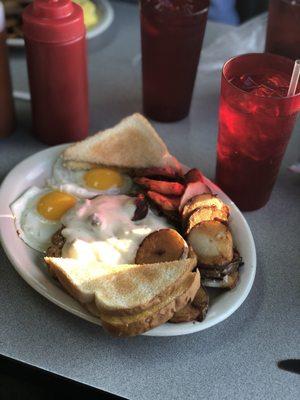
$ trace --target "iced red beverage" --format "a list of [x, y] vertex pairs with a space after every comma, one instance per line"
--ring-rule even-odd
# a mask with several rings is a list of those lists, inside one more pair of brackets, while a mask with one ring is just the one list
[[266, 44], [266, 51], [288, 57], [295, 60], [300, 58], [300, 0], [270, 0], [269, 5], [269, 11]]
[[189, 111], [202, 43], [206, 25], [209, 0], [140, 0], [141, 21], [142, 57], [143, 91], [143, 107], [146, 115], [155, 120], [167, 122], [179, 120], [188, 115]]
[[[269, 198], [278, 173], [283, 156], [294, 126], [297, 114], [300, 109], [300, 94], [288, 98], [286, 97], [293, 68], [293, 62], [286, 58], [271, 54], [246, 54], [232, 59], [225, 63], [222, 73], [220, 108], [219, 115], [219, 131], [217, 151], [217, 159], [216, 180], [219, 185], [243, 211], [248, 211], [258, 209], [266, 204]], [[300, 84], [297, 91], [300, 93]]]

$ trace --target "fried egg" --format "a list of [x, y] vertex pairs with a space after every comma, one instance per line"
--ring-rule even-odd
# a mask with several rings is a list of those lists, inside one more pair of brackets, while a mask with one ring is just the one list
[[44, 252], [51, 243], [51, 236], [62, 226], [61, 219], [68, 210], [75, 206], [77, 199], [73, 196], [67, 193], [52, 190], [48, 188], [42, 189], [35, 187], [31, 187], [22, 194], [10, 207], [14, 216], [16, 228], [20, 238], [27, 244], [34, 249], [39, 251]]
[[63, 216], [62, 220], [64, 227], [62, 234], [66, 240], [62, 252], [63, 257], [73, 258], [85, 261], [96, 261], [108, 263], [109, 265], [130, 264], [134, 263], [137, 250], [143, 239], [151, 233], [157, 230], [170, 227], [165, 218], [157, 216], [153, 211], [149, 209], [147, 214], [143, 219], [136, 221], [132, 220], [136, 209], [135, 202], [135, 198], [124, 195], [118, 196], [101, 196], [79, 203], [67, 213]]
[[132, 185], [132, 180], [128, 175], [121, 173], [115, 169], [111, 168], [94, 166], [94, 167], [88, 170], [74, 170], [67, 168], [63, 165], [63, 158], [58, 158], [53, 167], [53, 172], [52, 176], [48, 181], [49, 186], [60, 191], [68, 193], [80, 198], [92, 198], [99, 195], [107, 195], [128, 194]]

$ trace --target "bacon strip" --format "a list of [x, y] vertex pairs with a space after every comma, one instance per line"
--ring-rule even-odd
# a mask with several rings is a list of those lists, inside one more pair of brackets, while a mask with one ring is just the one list
[[185, 187], [184, 185], [178, 182], [174, 182], [155, 180], [144, 177], [140, 178], [136, 178], [134, 181], [138, 184], [152, 191], [167, 195], [180, 196], [184, 193]]
[[147, 191], [147, 196], [157, 205], [163, 210], [170, 211], [177, 211], [179, 206], [180, 201], [180, 197], [168, 197], [156, 192], [152, 191]]

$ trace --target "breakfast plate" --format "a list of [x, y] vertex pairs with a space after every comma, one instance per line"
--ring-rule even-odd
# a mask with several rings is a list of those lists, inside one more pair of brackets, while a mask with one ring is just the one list
[[[17, 165], [7, 176], [0, 189], [0, 236], [3, 247], [8, 257], [16, 270], [28, 284], [45, 297], [60, 307], [84, 319], [101, 326], [100, 320], [87, 312], [81, 305], [62, 289], [56, 281], [51, 278], [45, 265], [41, 253], [31, 249], [19, 238], [15, 228], [14, 219], [9, 205], [24, 192], [29, 186], [43, 186], [46, 180], [50, 175], [53, 164], [61, 152], [65, 149], [68, 145], [59, 145], [34, 154]], [[211, 189], [215, 193], [230, 206], [232, 216], [230, 226], [235, 240], [235, 244], [243, 258], [244, 265], [240, 270], [240, 280], [235, 288], [220, 295], [211, 297], [210, 307], [205, 320], [201, 322], [189, 322], [176, 324], [166, 323], [143, 334], [150, 336], [173, 336], [193, 333], [206, 329], [223, 321], [239, 308], [249, 294], [255, 277], [256, 267], [256, 253], [254, 241], [249, 227], [243, 215], [232, 201], [215, 185], [206, 178], [206, 183]]]
[[[108, 0], [93, 0], [97, 8], [97, 14], [101, 16], [100, 20], [94, 25], [87, 29], [86, 36], [88, 40], [95, 38], [103, 33], [109, 28], [112, 23], [114, 19], [114, 10], [112, 6]], [[16, 48], [24, 47], [24, 39], [20, 37], [11, 37], [10, 38], [8, 34], [7, 43], [10, 47], [18, 47]]]

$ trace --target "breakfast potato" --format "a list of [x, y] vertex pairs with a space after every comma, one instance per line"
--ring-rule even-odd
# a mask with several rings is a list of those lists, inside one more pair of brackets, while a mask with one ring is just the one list
[[239, 271], [236, 271], [232, 273], [227, 275], [221, 279], [216, 279], [206, 278], [202, 279], [202, 282], [203, 286], [208, 287], [214, 288], [231, 290], [232, 289], [237, 285], [239, 278]]
[[185, 241], [177, 231], [173, 229], [162, 229], [157, 231], [153, 232], [144, 239], [138, 249], [135, 260], [135, 264], [146, 264], [155, 263], [178, 260], [183, 257], [188, 255], [188, 247]]
[[191, 303], [189, 304], [188, 304], [182, 309], [176, 312], [173, 316], [168, 322], [175, 323], [179, 323], [195, 321], [197, 320], [201, 311]]
[[197, 321], [201, 322], [205, 319], [209, 304], [209, 297], [206, 290], [201, 286], [198, 290], [194, 299], [191, 303], [187, 304], [184, 308], [176, 312], [173, 317], [168, 322], [177, 323], [188, 322], [193, 321]]
[[223, 215], [227, 214], [227, 218], [228, 220], [229, 213], [229, 209], [216, 195], [208, 194], [210, 193], [207, 193], [203, 194], [197, 195], [188, 200], [187, 202], [184, 206], [182, 210], [182, 220], [184, 225], [190, 216], [196, 209], [204, 207], [209, 207], [213, 205], [219, 210], [220, 210], [225, 214]]
[[212, 206], [207, 206], [195, 209], [190, 216], [187, 221], [185, 229], [186, 234], [188, 234], [194, 226], [202, 222], [206, 221], [210, 221], [217, 220], [223, 222], [227, 222], [228, 220], [228, 213], [222, 208], [223, 209], [219, 209], [214, 205], [210, 205]]
[[217, 279], [221, 279], [225, 276], [237, 271], [242, 264], [242, 260], [241, 258], [237, 252], [236, 253], [235, 251], [233, 260], [229, 263], [224, 265], [207, 265], [201, 264], [200, 269], [202, 279], [203, 278], [212, 279], [216, 278]]
[[232, 261], [233, 257], [233, 239], [228, 227], [219, 221], [205, 221], [198, 224], [192, 228], [187, 237], [187, 240], [194, 250], [197, 256], [198, 264], [219, 265], [223, 265]]

